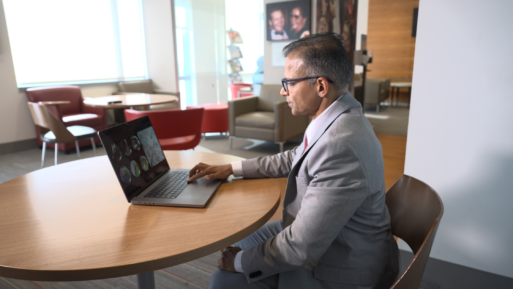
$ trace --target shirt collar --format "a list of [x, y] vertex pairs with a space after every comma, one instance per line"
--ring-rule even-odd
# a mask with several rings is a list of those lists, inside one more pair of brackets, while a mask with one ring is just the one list
[[315, 119], [312, 120], [312, 121], [307, 128], [305, 135], [308, 139], [308, 140], [312, 140], [316, 133], [318, 128], [327, 114], [328, 111], [333, 107], [334, 103], [340, 99], [343, 95], [342, 95], [336, 100], [325, 110]]

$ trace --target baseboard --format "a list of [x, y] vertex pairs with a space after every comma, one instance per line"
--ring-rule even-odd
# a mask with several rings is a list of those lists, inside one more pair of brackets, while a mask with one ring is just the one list
[[[509, 289], [513, 288], [513, 278], [506, 277], [482, 271], [433, 258], [429, 258], [424, 274], [421, 289], [481, 289], [485, 288], [502, 289]], [[400, 249], [402, 266], [406, 266], [413, 259], [413, 254]]]
[[30, 149], [37, 148], [38, 146], [36, 138], [32, 138], [34, 139], [31, 139], [19, 141], [8, 143], [0, 144], [0, 155], [5, 154], [13, 153]]

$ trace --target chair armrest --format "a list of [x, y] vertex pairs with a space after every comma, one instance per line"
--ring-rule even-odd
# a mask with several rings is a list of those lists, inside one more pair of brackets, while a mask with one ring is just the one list
[[48, 109], [58, 120], [62, 121], [62, 117], [63, 117], [60, 106], [59, 104], [51, 104], [51, 101], [48, 101], [44, 102], [38, 102], [44, 104]]
[[229, 108], [229, 127], [231, 136], [235, 136], [235, 118], [240, 115], [255, 111], [257, 106], [258, 97], [254, 96], [255, 97], [249, 97], [237, 99], [228, 102]]
[[286, 101], [283, 101], [274, 103], [275, 121], [276, 126], [275, 129], [275, 141], [279, 142], [283, 142], [293, 138], [302, 134], [305, 132], [310, 120], [307, 115], [294, 116], [291, 109], [288, 105]]

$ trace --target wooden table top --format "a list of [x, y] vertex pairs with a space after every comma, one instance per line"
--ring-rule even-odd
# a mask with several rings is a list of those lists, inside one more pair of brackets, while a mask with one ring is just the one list
[[[145, 106], [159, 104], [163, 104], [177, 102], [178, 100], [178, 96], [160, 94], [129, 93], [131, 94], [125, 94], [105, 96], [100, 97], [88, 98], [84, 100], [84, 104], [91, 107], [114, 108], [129, 108], [139, 106]], [[121, 101], [121, 103], [114, 103], [108, 104], [114, 101]]]
[[[223, 184], [207, 206], [203, 209], [170, 207], [138, 206], [128, 204], [106, 155], [76, 161], [42, 169], [0, 184], [0, 276], [28, 280], [51, 281], [76, 281], [117, 277], [153, 271], [187, 262], [215, 252], [249, 235], [264, 224], [274, 214], [280, 203], [280, 179], [230, 180]], [[164, 151], [169, 164], [173, 168], [191, 168], [200, 161], [211, 164], [222, 164], [242, 160], [236, 156], [188, 151]]]

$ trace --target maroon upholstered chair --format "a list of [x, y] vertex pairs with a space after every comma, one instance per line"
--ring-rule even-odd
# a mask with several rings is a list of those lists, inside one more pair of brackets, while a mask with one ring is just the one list
[[[48, 105], [47, 107], [55, 117], [63, 122], [66, 127], [77, 125], [90, 127], [98, 131], [107, 128], [107, 122], [106, 109], [102, 108], [98, 108], [88, 107], [84, 105], [80, 87], [76, 86], [59, 86], [57, 87], [52, 87], [30, 88], [26, 90], [28, 101], [37, 103], [43, 101], [69, 101], [69, 104], [53, 105]], [[62, 151], [67, 151], [75, 148], [74, 143], [65, 143], [63, 144], [58, 144], [58, 149]], [[79, 147], [92, 145], [90, 140], [79, 140]], [[36, 125], [36, 136], [42, 135]], [[37, 140], [39, 145], [42, 145], [42, 141], [38, 138]], [[47, 147], [54, 147], [54, 144], [49, 143]], [[99, 143], [98, 137], [96, 137], [94, 142]]]
[[199, 143], [201, 139], [203, 115], [204, 115], [204, 107], [188, 107], [186, 110], [176, 109], [153, 111], [145, 111], [125, 110], [126, 121], [129, 121], [146, 116], [149, 117], [160, 144], [163, 150], [181, 150], [194, 149]]

